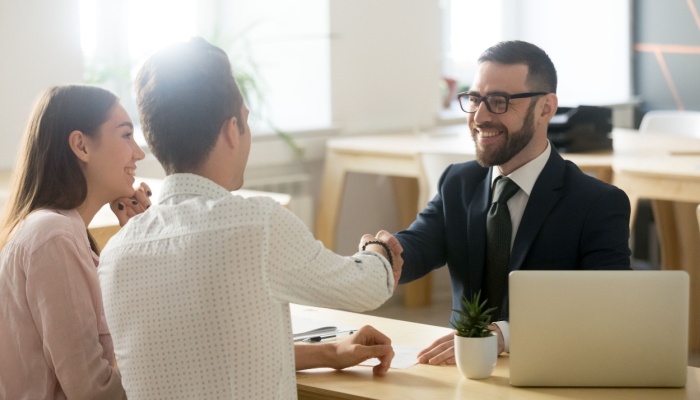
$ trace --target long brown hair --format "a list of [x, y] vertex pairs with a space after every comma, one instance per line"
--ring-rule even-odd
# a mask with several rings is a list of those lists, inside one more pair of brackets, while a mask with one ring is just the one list
[[[87, 184], [77, 159], [69, 144], [69, 136], [75, 129], [93, 138], [99, 133], [99, 128], [109, 117], [110, 111], [118, 101], [117, 97], [109, 91], [96, 87], [79, 85], [55, 86], [44, 92], [36, 104], [28, 123], [13, 174], [13, 184], [0, 228], [0, 250], [4, 247], [12, 231], [22, 221], [33, 211], [44, 208], [65, 209], [74, 209], [85, 201], [87, 194]], [[88, 234], [92, 248], [97, 252], [97, 247], [92, 237]]]

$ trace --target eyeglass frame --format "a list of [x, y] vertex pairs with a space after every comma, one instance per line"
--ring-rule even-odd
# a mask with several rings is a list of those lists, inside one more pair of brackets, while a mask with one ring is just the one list
[[[460, 108], [466, 113], [472, 114], [476, 112], [481, 104], [484, 103], [488, 111], [496, 115], [505, 114], [509, 108], [509, 103], [511, 99], [526, 98], [550, 94], [549, 92], [529, 92], [513, 94], [501, 93], [494, 93], [483, 96], [468, 92], [462, 92], [457, 95], [457, 99], [460, 105]], [[505, 111], [498, 113], [493, 111], [489, 103], [488, 99], [497, 96], [505, 98]], [[479, 98], [479, 103], [474, 111], [468, 111], [462, 106], [462, 97], [475, 97]]]

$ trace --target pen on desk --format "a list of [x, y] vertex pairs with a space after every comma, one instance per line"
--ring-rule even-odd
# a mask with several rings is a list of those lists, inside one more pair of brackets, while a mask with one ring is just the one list
[[326, 340], [336, 339], [353, 334], [356, 330], [350, 330], [346, 331], [338, 332], [332, 334], [315, 336], [303, 340], [304, 342], [313, 343], [317, 343]]

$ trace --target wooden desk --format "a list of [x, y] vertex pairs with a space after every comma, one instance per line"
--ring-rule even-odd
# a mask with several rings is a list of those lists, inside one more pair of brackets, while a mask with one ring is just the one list
[[[119, 231], [120, 227], [117, 218], [111, 210], [108, 203], [95, 215], [89, 226], [89, 230], [93, 237], [97, 243], [99, 249], [102, 249], [110, 238]], [[291, 200], [291, 196], [286, 194], [247, 190], [242, 189], [231, 193], [241, 196], [245, 198], [249, 197], [262, 196], [272, 197], [277, 202], [285, 207], [289, 206]], [[151, 202], [155, 203], [159, 197], [163, 181], [162, 179], [141, 178], [137, 177], [136, 182], [144, 182], [150, 187], [153, 194]]]
[[7, 170], [0, 170], [0, 216], [4, 211], [4, 207], [6, 203], [9, 199], [11, 179], [11, 171]]
[[[401, 229], [405, 229], [415, 220], [416, 214], [424, 208], [426, 201], [417, 199], [428, 199], [430, 189], [424, 178], [419, 156], [422, 151], [464, 153], [465, 160], [474, 159], [475, 150], [472, 139], [466, 135], [452, 136], [421, 134], [399, 134], [393, 135], [366, 136], [334, 139], [328, 141], [315, 228], [316, 237], [329, 249], [335, 250], [338, 224], [347, 173], [363, 173], [387, 175], [391, 177], [396, 199], [401, 199], [396, 203]], [[596, 154], [565, 154], [564, 157], [576, 163], [580, 168], [597, 176], [606, 182], [610, 182], [612, 177], [612, 156], [610, 152]], [[431, 279], [430, 275], [406, 285], [404, 303], [408, 307], [416, 307], [428, 305], [431, 301]]]
[[[628, 399], [632, 400], [657, 399], [671, 400], [678, 399], [700, 399], [700, 369], [689, 367], [687, 386], [681, 389], [605, 388], [517, 388], [509, 385], [508, 356], [501, 356], [492, 377], [482, 380], [463, 379], [456, 366], [439, 365], [441, 366], [416, 365], [404, 370], [390, 369], [386, 377], [373, 377], [371, 368], [360, 366], [340, 371], [320, 369], [298, 372], [296, 376], [299, 399], [501, 399]], [[390, 337], [393, 344], [424, 347], [451, 330], [445, 328], [333, 310], [293, 305], [291, 314], [335, 322], [344, 326], [372, 325]]]
[[700, 201], [700, 156], [683, 156], [657, 155], [643, 158], [617, 159], [614, 164], [614, 184], [624, 190], [629, 196], [633, 211], [633, 218], [639, 198], [653, 199], [654, 213], [659, 232], [662, 254], [662, 265], [664, 269], [684, 269], [690, 274], [690, 300], [689, 345], [690, 350], [695, 352], [700, 351], [700, 233], [695, 213], [697, 205]]
[[615, 155], [613, 163], [614, 179], [613, 183], [625, 191], [629, 197], [632, 209], [631, 220], [634, 221], [639, 199], [651, 199], [661, 248], [661, 264], [664, 269], [684, 269], [690, 274], [690, 296], [689, 349], [694, 352], [700, 351], [700, 233], [695, 212], [697, 205], [700, 201], [700, 140], [693, 138], [667, 134], [625, 134], [614, 137]]

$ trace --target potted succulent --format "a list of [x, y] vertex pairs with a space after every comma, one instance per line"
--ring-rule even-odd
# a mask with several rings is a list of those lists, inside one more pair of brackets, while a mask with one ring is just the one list
[[491, 316], [496, 308], [486, 308], [487, 301], [480, 302], [480, 292], [476, 292], [469, 300], [465, 294], [461, 300], [462, 310], [454, 310], [460, 317], [452, 322], [452, 326], [456, 329], [455, 340], [455, 356], [458, 368], [464, 377], [471, 379], [481, 379], [489, 377], [495, 367], [497, 359], [498, 338], [489, 327], [491, 323]]

